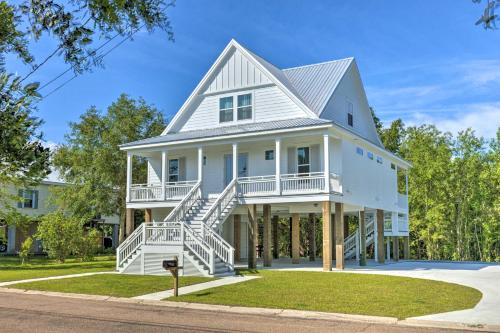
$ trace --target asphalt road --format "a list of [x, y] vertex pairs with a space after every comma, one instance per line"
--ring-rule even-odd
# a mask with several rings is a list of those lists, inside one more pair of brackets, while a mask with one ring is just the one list
[[128, 303], [110, 302], [38, 295], [28, 295], [13, 293], [0, 293], [0, 332], [27, 332], [31, 333], [54, 332], [69, 332], [73, 333], [82, 332], [90, 333], [95, 332], [103, 333], [114, 332], [249, 332], [315, 332], [381, 332], [385, 333], [398, 332], [466, 332], [462, 330], [456, 330], [364, 323], [357, 322], [286, 318], [282, 317], [214, 312]]

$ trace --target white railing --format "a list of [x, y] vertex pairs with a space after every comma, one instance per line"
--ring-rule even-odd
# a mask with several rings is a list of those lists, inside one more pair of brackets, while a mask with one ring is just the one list
[[407, 232], [409, 231], [409, 227], [407, 215], [398, 214], [398, 232]]
[[201, 183], [197, 182], [194, 186], [175, 208], [174, 208], [164, 220], [164, 222], [171, 222], [184, 223], [185, 217], [193, 206], [195, 204], [201, 199], [201, 189], [200, 187]]
[[238, 195], [243, 196], [251, 196], [266, 195], [275, 193], [276, 189], [276, 177], [273, 175], [269, 175], [265, 176], [239, 177], [237, 181], [238, 181]]
[[184, 245], [195, 254], [195, 256], [205, 264], [208, 267], [210, 275], [215, 273], [215, 252], [213, 248], [210, 248], [200, 236], [186, 224], [184, 224]]
[[203, 223], [202, 224], [202, 234], [205, 241], [215, 252], [215, 253], [222, 261], [228, 265], [231, 270], [234, 269], [234, 248], [217, 233], [210, 227]]
[[165, 194], [166, 200], [180, 199], [185, 197], [189, 192], [198, 182], [199, 181], [180, 181], [178, 182], [174, 182], [166, 183], [165, 186]]
[[144, 232], [145, 233], [144, 240], [145, 238], [144, 244], [149, 245], [182, 245], [183, 241], [183, 224], [171, 223], [154, 223], [145, 223], [145, 227]]
[[324, 191], [325, 187], [325, 178], [323, 172], [314, 172], [310, 173], [285, 174], [281, 176], [281, 185], [282, 193], [296, 193], [319, 192]]
[[117, 251], [117, 269], [119, 269], [128, 258], [140, 247], [144, 240], [144, 224], [141, 224], [132, 234], [128, 236], [126, 240], [121, 244], [119, 246], [116, 251]]
[[130, 189], [130, 201], [156, 201], [163, 200], [162, 195], [162, 188], [161, 184], [133, 184]]
[[202, 220], [207, 226], [212, 228], [217, 221], [221, 222], [223, 221], [219, 221], [221, 217], [223, 212], [228, 206], [231, 202], [235, 200], [236, 196], [236, 181], [234, 178], [226, 187], [222, 193], [221, 193], [213, 204], [204, 216]]
[[398, 193], [398, 207], [404, 210], [408, 210], [408, 196], [406, 194], [402, 194]]
[[355, 233], [352, 234], [345, 238], [344, 243], [344, 251], [345, 255], [354, 253], [358, 259], [359, 254], [359, 229], [356, 229]]

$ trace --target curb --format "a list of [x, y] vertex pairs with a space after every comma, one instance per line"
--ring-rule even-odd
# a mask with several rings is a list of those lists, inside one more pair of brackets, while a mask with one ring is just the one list
[[258, 315], [273, 316], [287, 318], [295, 318], [336, 321], [350, 321], [379, 324], [399, 325], [409, 327], [445, 328], [454, 329], [466, 329], [481, 332], [500, 332], [500, 326], [494, 325], [478, 325], [441, 321], [433, 321], [410, 319], [399, 320], [394, 317], [388, 317], [348, 314], [284, 309], [280, 309], [249, 307], [207, 304], [198, 303], [146, 300], [119, 297], [95, 295], [29, 290], [0, 287], [0, 292], [30, 295], [40, 295], [52, 297], [56, 297], [80, 299], [110, 302], [157, 306], [175, 308], [189, 309], [216, 312], [222, 312], [247, 315]]

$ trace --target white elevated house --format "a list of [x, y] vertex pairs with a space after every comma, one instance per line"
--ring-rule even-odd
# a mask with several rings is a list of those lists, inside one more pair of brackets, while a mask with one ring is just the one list
[[[256, 253], [259, 237], [258, 219], [263, 219], [262, 255], [265, 266], [271, 266], [273, 258], [278, 257], [276, 229], [278, 217], [289, 217], [291, 225], [291, 249], [292, 263], [299, 263], [300, 250], [299, 246], [300, 218], [306, 216], [313, 227], [317, 216], [322, 216], [323, 244], [322, 249], [323, 269], [329, 271], [335, 263], [338, 269], [344, 269], [344, 259], [358, 259], [363, 265], [367, 246], [374, 244], [375, 261], [385, 261], [386, 243], [389, 254], [391, 239], [395, 259], [399, 258], [399, 241], [403, 240], [405, 257], [408, 252], [408, 207], [407, 170], [410, 164], [384, 148], [377, 134], [356, 62], [351, 58], [285, 69], [279, 69], [232, 39], [161, 135], [122, 145], [121, 149], [127, 152], [127, 217], [124, 240], [117, 251], [117, 269], [122, 273], [162, 274], [161, 260], [178, 255], [185, 275], [193, 274], [212, 275], [232, 271], [236, 262], [246, 259], [250, 268], [256, 267]], [[132, 184], [132, 160], [135, 155], [148, 160], [148, 184]], [[359, 216], [357, 230], [347, 237], [343, 216]], [[134, 209], [145, 210], [145, 222], [134, 230]], [[313, 238], [308, 245], [315, 247]]]

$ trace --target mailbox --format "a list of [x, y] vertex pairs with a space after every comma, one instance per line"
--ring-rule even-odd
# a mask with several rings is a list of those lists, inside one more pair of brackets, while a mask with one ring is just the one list
[[163, 263], [163, 268], [170, 271], [174, 269], [178, 269], [178, 261], [177, 259], [173, 259], [171, 260], [164, 260]]
[[175, 255], [174, 259], [167, 260], [163, 260], [163, 268], [166, 270], [170, 271], [174, 279], [174, 296], [177, 297], [178, 295], [178, 270], [182, 268], [183, 267], [179, 267], [178, 262], [178, 257], [176, 256]]

